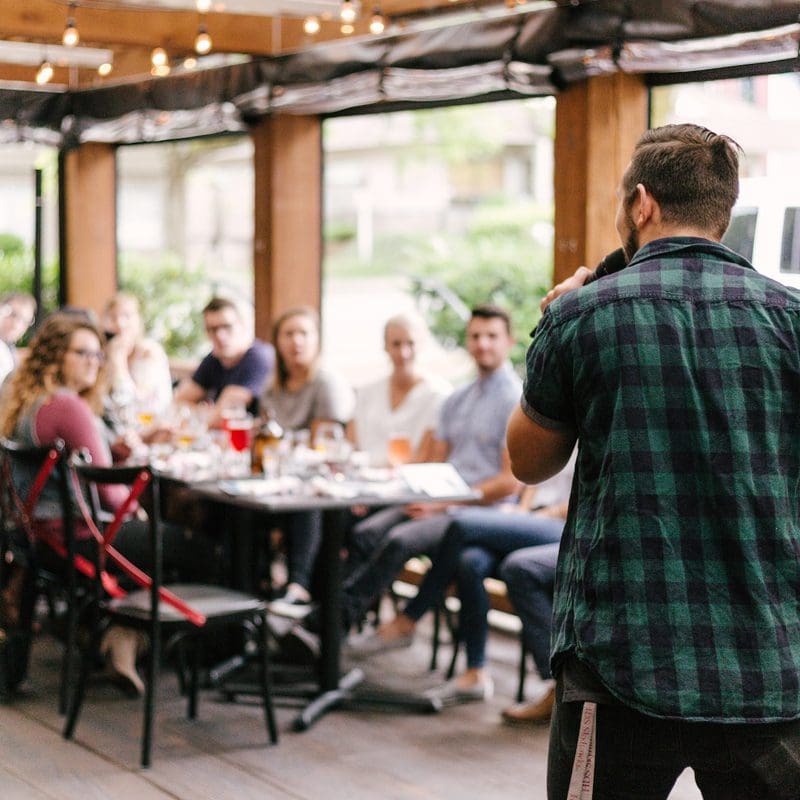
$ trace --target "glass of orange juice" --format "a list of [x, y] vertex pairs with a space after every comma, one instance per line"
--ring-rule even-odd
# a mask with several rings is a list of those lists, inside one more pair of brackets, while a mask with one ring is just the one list
[[412, 455], [412, 448], [410, 438], [397, 434], [392, 434], [388, 440], [387, 453], [387, 458], [390, 465], [395, 467], [410, 462]]

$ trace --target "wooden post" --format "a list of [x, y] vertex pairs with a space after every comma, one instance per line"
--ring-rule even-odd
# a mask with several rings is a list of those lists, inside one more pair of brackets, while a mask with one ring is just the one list
[[554, 284], [569, 276], [581, 265], [593, 267], [609, 252], [621, 246], [615, 228], [617, 201], [615, 192], [636, 142], [648, 125], [648, 90], [639, 77], [618, 73], [588, 80], [572, 86], [557, 96], [554, 168], [555, 192]]
[[62, 245], [62, 296], [67, 304], [93, 310], [99, 313], [110, 296], [116, 291], [117, 283], [116, 259], [116, 174], [115, 149], [110, 145], [89, 143], [67, 152], [62, 161], [64, 172], [61, 183], [64, 194], [61, 206], [65, 217], [62, 227], [65, 239]]
[[272, 323], [284, 311], [293, 306], [306, 305], [319, 309], [321, 304], [322, 214], [321, 205], [322, 157], [321, 122], [318, 116], [278, 116], [261, 119], [253, 128], [255, 183], [254, 284], [256, 336], [270, 340]]

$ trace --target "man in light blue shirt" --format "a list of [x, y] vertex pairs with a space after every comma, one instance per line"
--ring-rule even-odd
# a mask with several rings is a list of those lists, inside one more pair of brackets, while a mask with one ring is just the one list
[[[507, 421], [520, 396], [521, 383], [507, 359], [513, 342], [508, 314], [497, 306], [483, 305], [473, 309], [466, 331], [466, 347], [477, 368], [477, 378], [451, 395], [443, 405], [430, 461], [451, 463], [478, 495], [473, 504], [492, 505], [508, 498], [518, 491], [519, 485], [510, 471], [510, 463], [505, 444], [505, 432]], [[349, 574], [344, 584], [342, 601], [343, 621], [346, 628], [360, 621], [372, 604], [389, 586], [408, 558], [421, 553], [429, 554], [437, 547], [458, 508], [451, 503], [428, 502], [379, 511], [354, 527], [348, 563]]]

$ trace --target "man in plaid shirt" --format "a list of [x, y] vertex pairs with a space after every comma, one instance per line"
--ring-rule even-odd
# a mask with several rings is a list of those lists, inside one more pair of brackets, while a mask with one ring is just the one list
[[555, 299], [547, 308], [530, 344], [522, 401], [509, 422], [508, 445], [516, 477], [535, 483], [559, 471], [579, 441], [575, 479], [557, 570], [551, 655], [558, 696], [551, 731], [548, 777], [548, 798], [593, 796], [597, 798], [666, 798], [679, 774], [690, 766], [705, 798], [800, 798], [800, 294], [756, 272], [747, 261], [720, 244], [738, 193], [738, 144], [695, 125], [671, 125], [645, 132], [621, 181], [616, 226], [629, 261], [627, 268]]

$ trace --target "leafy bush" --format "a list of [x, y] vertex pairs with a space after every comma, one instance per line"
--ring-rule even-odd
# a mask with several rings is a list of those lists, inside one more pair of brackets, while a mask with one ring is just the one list
[[[0, 241], [0, 294], [16, 291], [27, 292], [33, 294], [33, 283], [34, 263], [33, 250], [24, 246], [20, 249], [15, 250], [13, 246], [6, 250]], [[56, 259], [42, 265], [42, 305], [38, 315], [40, 319], [58, 307], [58, 262]], [[20, 343], [24, 346], [29, 338], [29, 334], [25, 335]]]
[[523, 212], [513, 206], [481, 208], [466, 236], [445, 235], [418, 242], [415, 254], [408, 249], [403, 258], [411, 275], [412, 291], [434, 334], [445, 344], [462, 343], [466, 315], [470, 308], [481, 303], [495, 303], [509, 312], [516, 341], [512, 354], [512, 362], [519, 367], [523, 364], [529, 340], [528, 335], [540, 318], [539, 303], [552, 284], [552, 251], [549, 243], [537, 240], [532, 233], [533, 223], [550, 218], [547, 210], [526, 208]]

